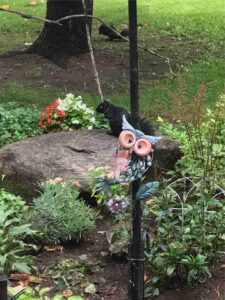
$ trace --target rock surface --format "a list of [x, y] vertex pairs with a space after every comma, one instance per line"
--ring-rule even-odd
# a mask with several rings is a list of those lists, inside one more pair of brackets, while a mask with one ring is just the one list
[[[26, 139], [7, 146], [0, 150], [0, 174], [6, 176], [1, 184], [9, 191], [15, 194], [20, 195], [29, 202], [37, 192], [39, 183], [47, 176], [56, 177], [61, 177], [72, 176], [81, 183], [82, 191], [89, 192], [88, 175], [89, 170], [102, 166], [109, 166], [113, 168], [115, 160], [115, 151], [118, 145], [118, 139], [108, 134], [103, 130], [96, 130], [86, 131], [79, 131], [54, 133]], [[164, 138], [157, 144], [154, 155], [154, 160], [161, 169], [171, 169], [181, 154], [178, 143], [168, 138]]]

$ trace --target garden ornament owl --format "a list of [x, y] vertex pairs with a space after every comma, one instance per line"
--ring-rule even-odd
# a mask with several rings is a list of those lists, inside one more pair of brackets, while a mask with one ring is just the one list
[[123, 182], [132, 182], [137, 179], [140, 179], [147, 170], [152, 164], [152, 160], [153, 146], [162, 138], [153, 136], [146, 135], [141, 131], [133, 128], [133, 127], [126, 119], [124, 114], [123, 116], [123, 123], [122, 127], [123, 131], [119, 134], [119, 144], [120, 146], [116, 153], [116, 162], [114, 172], [114, 176], [118, 181]]

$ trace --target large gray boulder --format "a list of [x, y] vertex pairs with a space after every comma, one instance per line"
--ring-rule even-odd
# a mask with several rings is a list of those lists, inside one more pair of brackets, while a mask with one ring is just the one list
[[[57, 177], [61, 177], [72, 176], [81, 183], [82, 191], [89, 192], [88, 173], [90, 170], [102, 166], [109, 166], [113, 168], [115, 160], [115, 151], [118, 145], [118, 139], [108, 134], [103, 130], [84, 130], [80, 131], [54, 133], [26, 139], [7, 146], [0, 150], [0, 174], [6, 176], [1, 183], [9, 192], [20, 195], [29, 202], [34, 197], [37, 192], [40, 183], [46, 176]], [[157, 144], [154, 157], [154, 160], [161, 169], [165, 170], [173, 168], [177, 160], [181, 155], [178, 143], [171, 139], [167, 138], [164, 138]]]

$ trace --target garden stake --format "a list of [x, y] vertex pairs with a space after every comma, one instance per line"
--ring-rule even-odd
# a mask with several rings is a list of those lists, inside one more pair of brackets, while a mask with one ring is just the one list
[[3, 275], [1, 276], [0, 277], [0, 300], [6, 300], [8, 299], [7, 294], [7, 276]]
[[[136, 194], [139, 188], [140, 184], [140, 180], [138, 179], [132, 183], [132, 205], [133, 203], [132, 220], [133, 221], [132, 228], [130, 246], [129, 280], [128, 285], [128, 300], [144, 300], [144, 259], [143, 242], [141, 234], [141, 216], [142, 214], [140, 201], [136, 201]], [[140, 129], [139, 110], [139, 99], [138, 88], [139, 84], [138, 73], [138, 63], [137, 28], [137, 5], [136, 0], [128, 0], [129, 14], [129, 21], [130, 43], [130, 99], [131, 115], [133, 123], [135, 128]]]

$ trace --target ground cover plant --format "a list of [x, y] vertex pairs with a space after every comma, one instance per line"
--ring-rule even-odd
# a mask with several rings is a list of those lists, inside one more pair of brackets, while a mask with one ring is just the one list
[[0, 106], [0, 119], [1, 123], [0, 130], [0, 148], [8, 144], [24, 139], [28, 137], [39, 135], [43, 133], [41, 129], [37, 127], [38, 119], [38, 111], [34, 108], [25, 108], [13, 107], [13, 103], [4, 106]]

